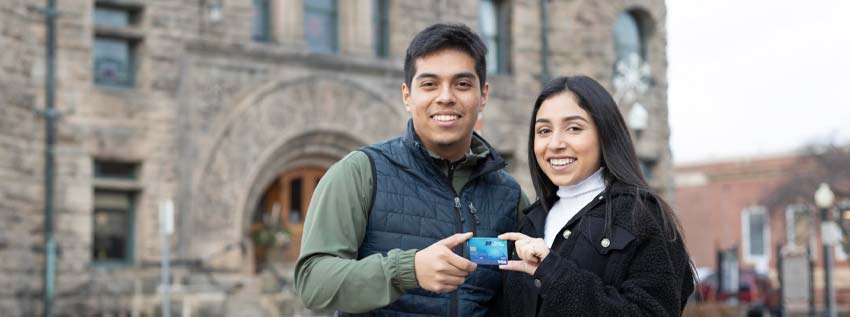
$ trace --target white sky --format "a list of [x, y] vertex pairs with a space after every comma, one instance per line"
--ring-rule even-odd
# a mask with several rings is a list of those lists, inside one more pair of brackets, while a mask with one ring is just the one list
[[668, 15], [669, 103], [672, 151], [676, 163], [788, 152], [812, 141], [834, 139], [842, 143], [850, 142], [850, 0], [789, 1], [785, 0], [667, 0]]

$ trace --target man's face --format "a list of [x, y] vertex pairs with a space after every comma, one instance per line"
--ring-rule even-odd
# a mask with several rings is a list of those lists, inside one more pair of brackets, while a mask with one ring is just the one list
[[462, 157], [469, 149], [473, 129], [478, 119], [478, 115], [483, 109], [487, 101], [488, 85], [480, 88], [479, 79], [475, 71], [475, 61], [471, 56], [459, 50], [447, 49], [416, 59], [416, 72], [409, 87], [402, 85], [403, 100], [413, 120], [413, 124], [418, 136], [427, 148], [444, 158], [452, 160]]

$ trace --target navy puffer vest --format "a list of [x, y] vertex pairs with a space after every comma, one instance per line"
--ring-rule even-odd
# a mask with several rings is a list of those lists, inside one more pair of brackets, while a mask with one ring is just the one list
[[[358, 259], [377, 253], [385, 254], [392, 249], [423, 249], [440, 240], [456, 233], [475, 231], [475, 236], [494, 237], [502, 233], [516, 230], [516, 210], [521, 194], [520, 188], [516, 181], [502, 169], [505, 165], [504, 161], [489, 144], [490, 154], [476, 166], [468, 183], [456, 194], [447, 176], [440, 172], [418, 139], [410, 122], [405, 136], [362, 148], [372, 161], [375, 183], [371, 208], [365, 237], [359, 249]], [[501, 274], [496, 266], [478, 266], [477, 270], [469, 275], [465, 283], [452, 293], [440, 294], [418, 288], [410, 290], [390, 305], [362, 315], [395, 316], [484, 316], [496, 293], [501, 291]], [[462, 248], [455, 248], [455, 253], [463, 253]]]

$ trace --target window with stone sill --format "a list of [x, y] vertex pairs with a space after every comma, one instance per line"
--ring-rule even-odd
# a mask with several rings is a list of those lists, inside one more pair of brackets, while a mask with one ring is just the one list
[[137, 178], [139, 168], [139, 164], [135, 162], [109, 161], [105, 160], [95, 160], [94, 167], [94, 174], [96, 178], [102, 179], [109, 178], [116, 179], [133, 180]]
[[487, 72], [493, 74], [504, 73], [508, 73], [509, 49], [509, 45], [507, 1], [501, 0], [482, 0], [480, 3], [480, 32], [483, 39], [488, 48], [488, 52], [486, 57], [487, 63]]
[[103, 6], [95, 6], [94, 21], [96, 26], [119, 27], [127, 27], [131, 25], [131, 19], [134, 15], [129, 10]]
[[94, 80], [96, 84], [110, 86], [130, 87], [134, 86], [135, 59], [134, 52], [135, 51], [134, 44], [131, 40], [119, 38], [96, 36], [94, 40], [93, 51]]
[[647, 51], [646, 44], [653, 27], [649, 15], [644, 11], [636, 9], [620, 12], [613, 26], [613, 43], [616, 59], [613, 66], [614, 74], [612, 81], [615, 98], [621, 104], [632, 104], [640, 100], [653, 84], [651, 67], [647, 62]]
[[127, 265], [133, 263], [134, 253], [135, 213], [136, 199], [139, 191], [128, 189], [136, 182], [139, 166], [138, 162], [124, 162], [105, 160], [95, 160], [93, 166], [94, 175], [96, 184], [100, 181], [108, 181], [108, 186], [98, 185], [94, 187], [92, 218], [92, 263], [96, 265]]
[[261, 42], [267, 42], [271, 41], [271, 27], [272, 23], [271, 18], [271, 0], [253, 0], [252, 38], [256, 41]]
[[768, 268], [770, 253], [770, 238], [768, 213], [766, 208], [762, 206], [753, 206], [743, 210], [741, 214], [743, 249], [743, 258], [746, 263], [755, 265], [756, 270], [760, 272], [765, 272]]
[[313, 0], [304, 2], [304, 31], [305, 41], [308, 47], [312, 52], [321, 53], [336, 53], [338, 49], [338, 5], [337, 0]]
[[109, 190], [103, 190], [97, 189], [94, 194], [92, 253], [92, 261], [96, 264], [128, 264], [132, 262], [133, 254], [132, 240], [133, 236], [134, 193], [129, 191]]
[[385, 58], [389, 56], [390, 35], [389, 16], [389, 10], [390, 0], [373, 0], [373, 37], [375, 53], [377, 57]]
[[123, 87], [131, 87], [135, 85], [135, 71], [136, 67], [135, 52], [139, 38], [127, 36], [124, 32], [131, 30], [138, 24], [141, 12], [141, 7], [124, 7], [108, 1], [98, 1], [95, 5], [93, 16], [95, 28], [95, 34], [92, 46], [93, 79], [96, 85]]
[[633, 55], [639, 56], [640, 60], [645, 60], [646, 55], [645, 53], [644, 36], [639, 26], [638, 20], [635, 15], [629, 12], [623, 12], [619, 14], [614, 26], [614, 35], [616, 55], [618, 60], [623, 60]]

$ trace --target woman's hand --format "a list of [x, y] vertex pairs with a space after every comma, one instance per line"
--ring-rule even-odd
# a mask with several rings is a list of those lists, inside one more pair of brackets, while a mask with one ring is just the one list
[[525, 272], [530, 275], [534, 274], [538, 266], [548, 255], [550, 250], [543, 239], [539, 238], [532, 238], [520, 233], [512, 232], [502, 234], [498, 236], [499, 239], [515, 241], [515, 247], [517, 255], [523, 260], [519, 261], [511, 261], [506, 265], [501, 265], [499, 269], [506, 270]]

